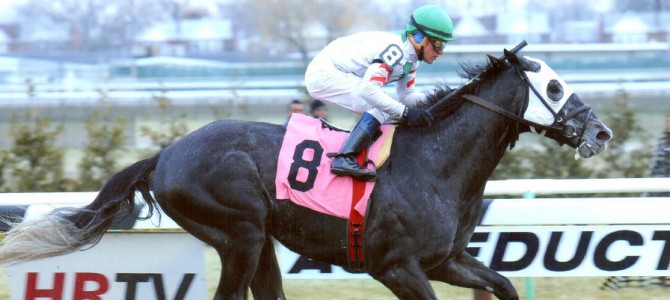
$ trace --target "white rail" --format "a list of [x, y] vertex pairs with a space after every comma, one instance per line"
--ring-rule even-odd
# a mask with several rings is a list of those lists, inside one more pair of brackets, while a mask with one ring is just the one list
[[527, 193], [532, 193], [537, 196], [541, 195], [562, 194], [614, 193], [632, 193], [655, 192], [670, 192], [670, 178], [618, 178], [614, 179], [543, 179], [511, 180], [489, 181], [486, 186], [484, 196], [501, 195], [517, 195], [521, 196]]

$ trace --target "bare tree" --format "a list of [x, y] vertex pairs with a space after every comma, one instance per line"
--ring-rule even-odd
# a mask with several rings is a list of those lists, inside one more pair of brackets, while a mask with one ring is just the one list
[[19, 9], [19, 13], [23, 30], [41, 30], [55, 28], [59, 28], [69, 33], [71, 50], [94, 50], [123, 47], [129, 45], [137, 34], [155, 20], [169, 18], [172, 0], [145, 1], [137, 0], [118, 0], [114, 1], [100, 0], [52, 0], [48, 1], [40, 0], [27, 0]]
[[[366, 6], [362, 0], [340, 1], [336, 2], [324, 0], [307, 1], [299, 0], [257, 0], [246, 2], [243, 8], [246, 12], [247, 26], [254, 30], [266, 41], [272, 41], [266, 44], [276, 48], [278, 42], [283, 42], [289, 51], [297, 51], [306, 64], [309, 60], [309, 52], [321, 48], [329, 41], [345, 33], [358, 22], [365, 19], [379, 23], [382, 18], [378, 18], [373, 12], [366, 13]], [[314, 39], [318, 37], [308, 35], [314, 27], [319, 27], [326, 31], [322, 40]], [[382, 24], [378, 27], [382, 27], [386, 24]]]

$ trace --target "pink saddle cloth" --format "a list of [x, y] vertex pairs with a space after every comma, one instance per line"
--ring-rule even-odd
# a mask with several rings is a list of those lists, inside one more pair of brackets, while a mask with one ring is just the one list
[[[365, 182], [365, 190], [360, 199], [352, 199], [353, 185], [354, 180], [348, 176], [335, 176], [330, 171], [330, 166], [333, 158], [327, 157], [327, 153], [337, 153], [349, 133], [333, 130], [323, 127], [320, 120], [301, 114], [293, 114], [288, 122], [287, 129], [278, 158], [276, 178], [276, 199], [283, 200], [289, 199], [299, 205], [326, 214], [343, 218], [350, 218], [352, 200], [357, 203], [354, 209], [364, 217], [368, 200], [374, 186], [374, 182]], [[368, 149], [368, 158], [376, 163], [383, 142], [393, 130], [391, 125], [381, 125], [382, 135]]]

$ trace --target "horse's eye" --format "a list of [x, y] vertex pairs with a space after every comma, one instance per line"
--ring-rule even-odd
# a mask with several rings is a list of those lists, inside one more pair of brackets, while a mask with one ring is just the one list
[[554, 101], [560, 101], [563, 97], [563, 90], [561, 84], [556, 80], [551, 80], [547, 86], [547, 94], [550, 99]]

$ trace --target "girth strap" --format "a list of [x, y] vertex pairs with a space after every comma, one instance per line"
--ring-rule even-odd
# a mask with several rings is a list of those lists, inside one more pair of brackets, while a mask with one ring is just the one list
[[[365, 218], [355, 209], [365, 193], [366, 183], [358, 180], [353, 180], [353, 185], [351, 206], [347, 229], [348, 235], [347, 252], [349, 267], [349, 269], [356, 271], [363, 269], [364, 265], [363, 242], [363, 233], [365, 222]], [[367, 158], [367, 146], [357, 158], [359, 164], [368, 159]]]

